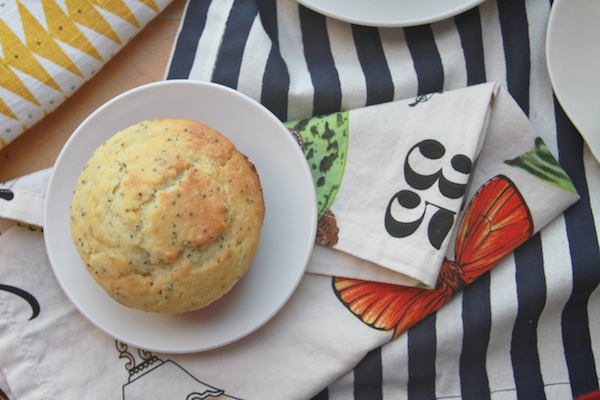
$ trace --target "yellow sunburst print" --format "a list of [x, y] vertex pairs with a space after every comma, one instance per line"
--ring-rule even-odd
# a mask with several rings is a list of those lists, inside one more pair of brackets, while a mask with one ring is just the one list
[[0, 0], [0, 148], [4, 147], [25, 130], [52, 111], [97, 71], [152, 19], [169, 4], [172, 0]]

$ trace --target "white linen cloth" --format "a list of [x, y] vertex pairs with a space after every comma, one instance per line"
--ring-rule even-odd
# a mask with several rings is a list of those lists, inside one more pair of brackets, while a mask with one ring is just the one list
[[[468, 186], [470, 174], [462, 174], [451, 165], [457, 155], [468, 157], [483, 172], [476, 174], [471, 186], [478, 189], [487, 179], [501, 173], [516, 181], [528, 204], [537, 204], [531, 208], [534, 218], [536, 231], [549, 222], [550, 215], [542, 204], [549, 204], [543, 199], [552, 198], [557, 201], [551, 207], [566, 208], [576, 198], [561, 190], [507, 165], [504, 161], [517, 157], [533, 146], [536, 133], [516, 104], [496, 83], [488, 83], [446, 93], [433, 95], [417, 105], [414, 99], [399, 101], [352, 110], [348, 114], [348, 154], [339, 189], [323, 219], [336, 221], [338, 231], [336, 244], [328, 246], [347, 255], [317, 247], [316, 254], [308, 268], [310, 272], [407, 285], [435, 286], [444, 257], [449, 256], [448, 248], [458, 224], [454, 223], [449, 227], [439, 249], [435, 248], [428, 233], [428, 223], [436, 212], [442, 209], [452, 215], [455, 223], [465, 201], [462, 195], [454, 199], [444, 196], [440, 191], [439, 180], [446, 179]], [[385, 208], [395, 209], [397, 214], [391, 217], [408, 222], [424, 219], [416, 230], [402, 237], [391, 235], [384, 224]], [[423, 175], [441, 174], [437, 180], [430, 179], [430, 186], [423, 190], [413, 187], [406, 179], [407, 164], [413, 171], [421, 170]], [[445, 145], [445, 155], [437, 159], [425, 158], [417, 146], [429, 139]], [[396, 204], [395, 196], [403, 191], [417, 194], [420, 203], [412, 210]], [[307, 141], [315, 141], [313, 132], [306, 132]], [[315, 183], [319, 191], [319, 172], [315, 176]], [[465, 188], [466, 198], [474, 194]], [[286, 125], [292, 127], [299, 124], [292, 122]], [[311, 149], [304, 150], [311, 157]], [[315, 164], [311, 170], [315, 171], [319, 169]], [[311, 120], [322, 121], [321, 116]]]
[[[6, 379], [10, 399], [141, 399], [178, 398], [309, 399], [354, 367], [367, 353], [400, 335], [407, 327], [396, 325], [374, 330], [350, 305], [343, 303], [343, 290], [335, 286], [335, 276], [344, 276], [363, 261], [354, 260], [349, 270], [344, 270], [338, 255], [348, 260], [349, 254], [320, 246], [311, 259], [308, 272], [290, 300], [274, 318], [256, 332], [225, 347], [201, 353], [184, 355], [152, 354], [116, 341], [105, 334], [80, 315], [62, 291], [53, 274], [46, 256], [42, 234], [15, 226], [0, 236], [0, 281], [3, 306], [0, 315], [0, 367]], [[494, 83], [436, 95], [411, 109], [431, 105], [426, 118], [435, 118], [438, 99], [456, 104], [475, 93], [479, 93], [467, 103], [472, 105], [461, 111], [471, 115], [473, 107], [481, 110], [476, 127], [490, 125], [473, 174], [469, 197], [471, 201], [484, 183], [501, 174], [512, 181], [530, 210], [531, 234], [545, 225], [578, 199], [569, 180], [555, 161], [543, 165], [556, 172], [535, 177], [526, 167], [535, 168], [537, 162], [505, 162], [517, 159], [535, 159], [540, 150], [548, 163], [547, 154], [528, 120], [507, 92]], [[410, 103], [401, 101], [395, 104], [350, 112], [349, 139], [366, 133], [358, 129], [372, 111], [379, 122], [384, 114], [391, 118], [399, 114], [395, 107]], [[335, 201], [343, 202], [345, 196], [356, 196], [349, 187], [346, 195], [342, 186], [332, 206], [338, 215], [343, 215], [343, 208], [335, 209]], [[454, 243], [459, 234], [455, 229], [446, 256], [450, 260], [455, 260]], [[14, 188], [40, 176], [36, 174], [5, 185]], [[479, 142], [484, 132], [479, 127], [471, 137], [472, 142]], [[5, 215], [6, 205], [12, 201], [0, 201], [0, 217]], [[334, 263], [322, 252], [334, 252]], [[44, 195], [45, 185], [41, 183], [37, 194]], [[369, 137], [374, 137], [373, 125], [368, 125]], [[398, 148], [411, 149], [410, 145], [401, 142]], [[19, 218], [15, 210], [10, 208], [11, 218]], [[489, 106], [494, 99], [488, 123]], [[353, 113], [359, 121], [353, 126]], [[348, 167], [348, 176], [352, 177], [352, 168]], [[470, 143], [472, 150], [480, 146]], [[398, 165], [405, 165], [403, 156]], [[459, 120], [467, 117], [454, 115]], [[553, 180], [558, 175], [563, 179]]]
[[14, 180], [0, 184], [0, 197], [3, 201], [1, 215], [4, 218], [15, 220], [25, 223], [39, 226], [43, 225], [44, 200], [46, 191], [52, 171], [53, 169], [49, 168], [27, 175], [26, 179], [18, 178]]
[[[330, 199], [329, 215], [323, 217], [337, 222], [338, 238], [335, 248], [407, 276], [430, 287], [434, 287], [455, 226], [454, 222], [461, 209], [471, 174], [471, 168], [477, 159], [487, 132], [488, 124], [498, 85], [491, 83], [453, 92], [432, 95], [425, 101], [406, 100], [380, 104], [347, 112], [348, 125], [346, 136], [338, 135], [327, 140], [341, 147], [346, 138], [345, 152], [338, 148], [332, 156], [344, 165], [339, 181], [335, 180], [331, 185], [339, 185], [336, 195], [325, 182], [325, 192], [319, 199], [319, 205]], [[316, 187], [319, 194], [322, 162], [333, 157], [327, 154], [321, 161], [310, 153], [316, 145], [304, 151], [309, 153], [311, 169], [316, 175]], [[402, 207], [397, 197], [408, 196], [419, 203], [413, 208]], [[308, 123], [305, 142], [318, 143]], [[463, 171], [452, 166], [455, 160], [464, 161]], [[335, 121], [324, 124], [332, 130]], [[435, 221], [434, 216], [444, 215], [444, 219]], [[414, 221], [425, 218], [416, 228]]]

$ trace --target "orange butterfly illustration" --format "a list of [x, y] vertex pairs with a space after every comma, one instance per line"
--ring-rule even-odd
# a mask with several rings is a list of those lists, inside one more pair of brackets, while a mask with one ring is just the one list
[[531, 237], [534, 232], [533, 220], [526, 202], [512, 181], [507, 177], [500, 175], [493, 178], [481, 187], [470, 202], [458, 230], [455, 245], [455, 253], [456, 261], [444, 260], [435, 289], [426, 289], [337, 277], [333, 277], [333, 287], [337, 296], [350, 311], [368, 325], [376, 329], [387, 331], [394, 331], [393, 340], [421, 320], [437, 310], [455, 294], [498, 263], [503, 258]]

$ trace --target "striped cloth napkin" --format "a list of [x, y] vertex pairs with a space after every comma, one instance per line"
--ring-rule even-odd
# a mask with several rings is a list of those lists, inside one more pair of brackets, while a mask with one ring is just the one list
[[62, 1], [3, 1], [0, 6], [0, 149], [6, 145], [57, 107], [93, 76], [149, 22], [169, 4], [172, 0], [137, 0], [133, 1], [113, 0], [102, 1], [94, 0]]

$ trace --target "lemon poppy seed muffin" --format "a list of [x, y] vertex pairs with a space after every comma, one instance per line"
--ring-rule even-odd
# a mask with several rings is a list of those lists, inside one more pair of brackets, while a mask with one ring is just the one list
[[265, 211], [261, 186], [254, 166], [234, 146], [228, 139], [212, 128], [194, 121], [175, 119], [145, 121], [119, 132], [96, 150], [84, 168], [76, 185], [70, 209], [72, 235], [85, 267], [109, 296], [125, 306], [150, 312], [180, 313], [205, 307], [228, 292], [247, 270], [257, 250]]

